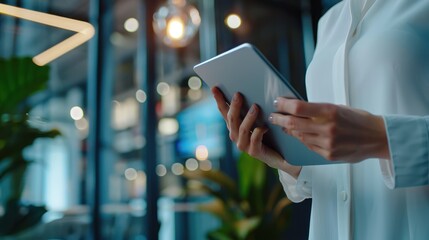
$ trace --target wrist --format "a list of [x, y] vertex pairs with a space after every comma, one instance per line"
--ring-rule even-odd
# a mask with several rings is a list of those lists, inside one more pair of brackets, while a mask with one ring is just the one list
[[384, 159], [390, 160], [390, 153], [388, 143], [387, 133], [385, 124], [384, 120], [382, 116], [375, 116], [375, 122], [378, 130], [377, 135], [378, 135], [377, 139], [378, 139], [377, 143], [378, 143], [376, 148], [375, 157], [379, 158]]
[[301, 166], [295, 166], [290, 164], [285, 160], [283, 160], [280, 164], [278, 168], [280, 170], [287, 173], [296, 179], [298, 178], [302, 168]]

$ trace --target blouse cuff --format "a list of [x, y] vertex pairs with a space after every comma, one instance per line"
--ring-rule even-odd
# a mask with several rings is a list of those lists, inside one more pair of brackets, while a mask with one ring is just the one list
[[393, 166], [392, 161], [391, 161], [384, 159], [379, 159], [379, 162], [383, 178], [385, 185], [390, 189], [394, 189], [395, 187], [395, 180], [394, 175], [395, 177]]
[[381, 158], [380, 163], [381, 170], [386, 186], [392, 189], [395, 188], [428, 185], [429, 183], [429, 118], [413, 116], [385, 116], [384, 118], [387, 134], [391, 161], [382, 159]]
[[302, 167], [301, 171], [297, 179], [285, 172], [279, 169], [279, 179], [283, 186], [285, 192], [287, 196], [291, 201], [296, 203], [301, 202], [306, 199], [311, 197], [312, 188], [311, 179], [311, 167]]

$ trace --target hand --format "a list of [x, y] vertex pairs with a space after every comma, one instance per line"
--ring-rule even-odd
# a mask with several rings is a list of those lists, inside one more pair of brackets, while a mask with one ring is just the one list
[[279, 113], [271, 113], [270, 120], [274, 124], [282, 127], [288, 133], [297, 138], [309, 148], [329, 160], [336, 161], [342, 161], [353, 163], [361, 161], [373, 157], [386, 159], [390, 159], [386, 133], [383, 119], [364, 111], [348, 107], [331, 104], [311, 103], [294, 99], [278, 98], [274, 102]]
[[244, 98], [238, 93], [236, 93], [231, 101], [231, 105], [228, 105], [222, 93], [217, 87], [212, 88], [212, 92], [216, 101], [218, 108], [224, 119], [229, 130], [229, 136], [232, 141], [236, 143], [238, 149], [264, 162], [271, 167], [282, 170], [297, 178], [302, 167], [293, 166], [289, 164], [282, 158], [280, 154], [262, 143], [263, 136], [267, 131], [267, 127], [260, 127], [252, 128], [260, 112], [259, 107], [255, 104], [253, 104], [243, 119], [241, 118], [240, 113], [243, 106]]

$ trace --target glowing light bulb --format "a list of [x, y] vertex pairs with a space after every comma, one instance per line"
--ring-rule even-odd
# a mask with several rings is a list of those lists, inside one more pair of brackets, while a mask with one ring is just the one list
[[171, 0], [166, 3], [159, 8], [155, 13], [153, 17], [153, 27], [155, 32], [160, 39], [167, 45], [171, 47], [183, 47], [187, 45], [192, 39], [198, 30], [201, 20], [198, 10], [194, 7], [190, 5], [184, 0]]
[[183, 38], [184, 34], [184, 24], [181, 18], [177, 17], [174, 17], [168, 21], [167, 28], [167, 34], [173, 39], [174, 39], [178, 40]]

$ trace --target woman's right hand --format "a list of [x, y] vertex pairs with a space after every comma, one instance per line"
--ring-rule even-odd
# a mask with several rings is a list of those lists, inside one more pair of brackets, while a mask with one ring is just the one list
[[253, 157], [262, 161], [271, 167], [282, 170], [297, 178], [301, 170], [301, 167], [291, 165], [284, 160], [279, 153], [265, 145], [262, 141], [264, 134], [269, 130], [265, 127], [258, 127], [254, 128], [254, 124], [258, 117], [260, 111], [258, 106], [253, 103], [243, 120], [240, 115], [244, 100], [240, 93], [235, 93], [235, 94], [229, 105], [220, 89], [214, 86], [211, 90], [214, 96], [219, 110], [223, 117], [227, 125], [230, 139], [236, 144], [239, 150], [247, 153]]

